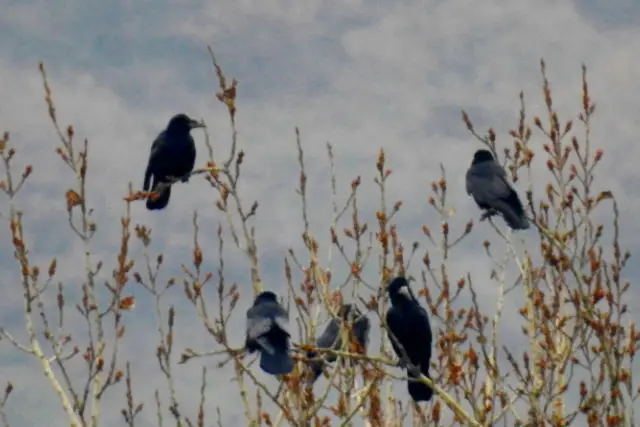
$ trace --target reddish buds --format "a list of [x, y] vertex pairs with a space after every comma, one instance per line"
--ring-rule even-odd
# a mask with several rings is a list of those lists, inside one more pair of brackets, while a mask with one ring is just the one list
[[48, 271], [49, 278], [55, 275], [57, 266], [57, 261], [54, 257], [50, 264]]
[[534, 123], [537, 127], [541, 128], [542, 126], [541, 119], [537, 116], [535, 116], [534, 119]]
[[71, 212], [72, 208], [82, 203], [81, 199], [77, 192], [73, 190], [69, 189], [66, 193], [66, 197], [67, 209], [68, 212]]
[[385, 159], [385, 154], [383, 149], [380, 149], [376, 163], [376, 167], [379, 172], [383, 174]]
[[199, 268], [202, 263], [203, 255], [201, 250], [197, 245], [194, 249], [193, 256], [193, 261], [196, 268]]
[[360, 185], [361, 181], [361, 179], [359, 175], [357, 178], [352, 181], [351, 186], [352, 190], [354, 190]]
[[602, 149], [598, 149], [595, 156], [594, 161], [595, 162], [596, 162], [600, 161], [603, 156], [604, 153]]
[[119, 307], [120, 309], [125, 310], [130, 310], [134, 308], [135, 306], [135, 298], [132, 296], [126, 296], [120, 300]]

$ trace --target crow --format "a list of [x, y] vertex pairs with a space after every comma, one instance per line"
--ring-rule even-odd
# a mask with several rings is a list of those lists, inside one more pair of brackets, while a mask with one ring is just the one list
[[[203, 127], [205, 126], [183, 114], [177, 114], [171, 118], [166, 129], [162, 131], [154, 141], [152, 145], [147, 167], [145, 172], [143, 188], [144, 191], [155, 191], [160, 183], [169, 184], [160, 192], [160, 196], [155, 201], [147, 197], [146, 204], [147, 210], [158, 210], [163, 209], [168, 205], [171, 193], [171, 187], [169, 183], [171, 178], [178, 179], [182, 182], [188, 182], [189, 176], [195, 165], [196, 153], [195, 143], [190, 134], [191, 129]], [[150, 184], [153, 176], [153, 185]]]
[[293, 370], [293, 361], [289, 353], [289, 342], [290, 334], [288, 330], [289, 316], [286, 310], [280, 306], [274, 293], [270, 291], [264, 291], [255, 298], [253, 305], [247, 312], [246, 341], [245, 346], [249, 353], [260, 352], [260, 366], [264, 372], [273, 375], [287, 374]]
[[488, 217], [500, 213], [509, 227], [516, 230], [529, 228], [529, 222], [524, 213], [523, 205], [516, 192], [508, 182], [506, 172], [495, 160], [491, 152], [487, 150], [481, 149], [475, 152], [471, 165], [466, 174], [466, 193], [472, 196], [479, 208], [487, 211], [482, 217]]
[[429, 378], [429, 365], [432, 352], [432, 333], [428, 316], [426, 311], [414, 296], [405, 277], [395, 277], [388, 286], [387, 290], [392, 305], [386, 313], [386, 322], [390, 332], [389, 337], [396, 355], [401, 359], [400, 365], [408, 369], [408, 391], [413, 400], [417, 402], [431, 400], [433, 393], [432, 388], [424, 383], [413, 380], [419, 377], [418, 372], [408, 366], [400, 348], [391, 335], [395, 337], [404, 350], [411, 364], [418, 368], [420, 372]]
[[[368, 345], [369, 338], [370, 322], [368, 318], [362, 314], [356, 306], [351, 304], [344, 304], [340, 309], [337, 316], [349, 325], [348, 335], [350, 342], [357, 342], [359, 351], [365, 352]], [[323, 333], [317, 340], [315, 347], [338, 350], [342, 348], [341, 324], [342, 322], [336, 318], [332, 318]], [[312, 384], [317, 380], [322, 373], [324, 362], [321, 360], [309, 362], [312, 375], [310, 382]], [[336, 362], [337, 356], [330, 354], [323, 354], [324, 359], [329, 363]], [[310, 350], [306, 357], [311, 358], [316, 357], [316, 352]]]

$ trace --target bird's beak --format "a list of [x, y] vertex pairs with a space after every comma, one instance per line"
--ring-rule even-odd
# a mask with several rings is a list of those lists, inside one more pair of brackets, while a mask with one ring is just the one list
[[201, 128], [202, 128], [206, 127], [204, 123], [203, 122], [199, 122], [195, 120], [191, 120], [189, 123], [190, 129]]
[[398, 290], [398, 292], [399, 294], [410, 300], [413, 299], [412, 295], [408, 287], [404, 286]]

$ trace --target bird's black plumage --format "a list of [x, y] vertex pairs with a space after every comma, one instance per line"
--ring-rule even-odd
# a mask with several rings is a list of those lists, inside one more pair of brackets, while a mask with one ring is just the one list
[[255, 298], [253, 306], [247, 312], [246, 341], [245, 346], [250, 353], [260, 351], [260, 366], [264, 372], [274, 375], [288, 374], [293, 368], [293, 361], [289, 353], [290, 349], [289, 344], [290, 334], [288, 330], [289, 316], [286, 310], [280, 306], [274, 293], [270, 291], [264, 291]]
[[487, 210], [487, 217], [499, 212], [509, 227], [515, 230], [529, 228], [529, 222], [525, 215], [522, 203], [518, 195], [508, 182], [506, 172], [495, 160], [491, 152], [487, 150], [481, 149], [475, 152], [473, 160], [466, 174], [466, 188], [467, 194], [471, 195], [480, 209]]
[[[386, 322], [390, 331], [404, 350], [411, 364], [418, 369], [424, 375], [429, 378], [429, 365], [432, 352], [432, 333], [428, 316], [426, 311], [414, 296], [405, 277], [397, 277], [391, 281], [387, 289], [391, 303], [386, 315]], [[413, 400], [417, 402], [431, 400], [434, 391], [428, 385], [411, 379], [419, 378], [413, 369], [408, 369], [408, 391]], [[403, 361], [403, 352], [391, 336], [390, 340], [397, 356]]]
[[[178, 114], [171, 118], [166, 129], [162, 131], [154, 141], [152, 145], [147, 167], [145, 172], [143, 188], [144, 191], [155, 191], [159, 183], [169, 183], [170, 178], [180, 179], [186, 183], [189, 179], [188, 175], [194, 168], [196, 156], [196, 149], [194, 140], [190, 134], [190, 130], [204, 126], [184, 114]], [[160, 197], [155, 200], [147, 198], [146, 205], [147, 209], [152, 210], [164, 209], [168, 205], [172, 188], [168, 184], [160, 193]]]
[[[341, 322], [351, 326], [348, 330], [348, 337], [350, 341], [358, 344], [360, 351], [365, 352], [368, 345], [370, 325], [369, 319], [361, 313], [359, 309], [353, 304], [344, 304], [340, 309], [338, 313], [339, 318], [332, 318], [323, 333], [317, 340], [316, 347], [321, 348], [338, 350], [342, 348]], [[312, 374], [310, 382], [314, 383], [322, 373], [324, 364], [322, 360], [310, 361], [310, 367]], [[328, 363], [333, 363], [338, 358], [334, 355], [330, 354], [324, 354], [323, 357]], [[307, 358], [314, 358], [317, 356], [316, 352], [311, 351], [307, 353]]]

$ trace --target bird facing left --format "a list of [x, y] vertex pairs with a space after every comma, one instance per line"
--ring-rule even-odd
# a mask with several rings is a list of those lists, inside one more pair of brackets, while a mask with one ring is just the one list
[[246, 338], [245, 347], [251, 353], [260, 351], [260, 366], [263, 371], [272, 375], [281, 375], [290, 373], [293, 369], [294, 363], [290, 355], [289, 341], [290, 337], [289, 328], [289, 314], [278, 302], [275, 294], [270, 291], [264, 291], [255, 298], [253, 305], [247, 312]]
[[204, 124], [190, 118], [184, 114], [177, 114], [171, 118], [165, 130], [163, 130], [153, 142], [144, 178], [143, 190], [158, 192], [160, 196], [153, 200], [150, 196], [145, 203], [148, 210], [162, 210], [168, 205], [171, 193], [171, 184], [177, 180], [184, 182], [189, 182], [189, 175], [194, 169], [196, 157], [196, 149], [194, 140], [189, 132], [193, 129], [204, 127]]

